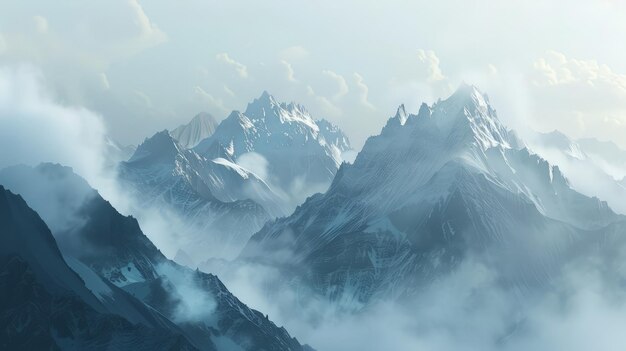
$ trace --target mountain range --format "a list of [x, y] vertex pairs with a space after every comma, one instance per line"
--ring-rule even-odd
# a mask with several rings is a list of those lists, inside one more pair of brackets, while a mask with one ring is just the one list
[[289, 216], [268, 223], [253, 236], [238, 259], [239, 264], [266, 265], [280, 269], [289, 285], [308, 287], [321, 296], [349, 310], [359, 310], [373, 301], [404, 299], [414, 295], [469, 260], [478, 260], [496, 269], [501, 283], [528, 292], [547, 286], [569, 260], [587, 250], [605, 245], [617, 233], [624, 231], [625, 217], [617, 214], [603, 201], [577, 193], [560, 170], [529, 150], [517, 134], [503, 126], [486, 96], [473, 86], [463, 85], [452, 96], [431, 106], [422, 104], [417, 114], [408, 114], [402, 105], [378, 135], [369, 138], [353, 164], [342, 164], [327, 192], [310, 197]]
[[[144, 141], [129, 160], [118, 165], [119, 177], [127, 190], [144, 206], [158, 209], [175, 215], [181, 224], [178, 229], [179, 248], [196, 263], [212, 257], [234, 258], [254, 232], [258, 231], [267, 220], [289, 214], [305, 198], [318, 191], [325, 191], [342, 161], [341, 155], [350, 149], [349, 141], [339, 128], [324, 120], [314, 121], [302, 105], [280, 103], [266, 92], [250, 103], [244, 113], [235, 111], [218, 125], [211, 134], [205, 127], [205, 134], [200, 133], [207, 115], [198, 115], [191, 123], [172, 132], [162, 131]], [[180, 135], [211, 135], [190, 150], [179, 142]]]
[[[369, 138], [353, 162], [343, 162], [351, 147], [345, 133], [326, 120], [315, 120], [300, 104], [279, 102], [266, 91], [242, 112], [234, 111], [220, 123], [206, 113], [197, 114], [189, 124], [154, 134], [136, 148], [122, 148], [112, 141], [107, 143], [107, 163], [115, 165], [120, 193], [132, 204], [124, 208], [125, 216], [71, 168], [51, 163], [11, 166], [0, 171], [0, 349], [125, 350], [266, 350], [309, 351], [313, 349], [292, 336], [295, 328], [300, 339], [302, 324], [293, 329], [271, 308], [271, 316], [254, 309], [262, 295], [266, 306], [288, 308], [291, 318], [309, 327], [335, 328], [337, 320], [364, 315], [389, 302], [408, 310], [430, 290], [443, 294], [440, 283], [469, 267], [487, 267], [490, 281], [514, 301], [528, 301], [551, 290], [560, 302], [557, 286], [566, 273], [592, 263], [621, 288], [624, 282], [620, 257], [626, 250], [626, 172], [626, 152], [614, 144], [591, 139], [574, 140], [557, 131], [520, 136], [502, 123], [488, 96], [474, 86], [463, 84], [449, 97], [410, 114], [402, 104], [377, 135]], [[497, 332], [495, 345], [505, 345], [509, 337], [525, 332], [522, 307]], [[377, 337], [383, 328], [397, 328], [382, 317], [368, 332]], [[470, 273], [463, 282], [483, 279], [482, 272]], [[480, 289], [470, 292], [470, 300], [483, 298]], [[440, 319], [418, 321], [424, 325], [437, 324]], [[143, 226], [158, 217], [160, 226]], [[341, 335], [344, 341], [360, 335]], [[164, 237], [171, 246], [159, 245]]]
[[[213, 135], [199, 143], [195, 149], [200, 154], [209, 158], [226, 156], [234, 161], [249, 153], [260, 154], [267, 164], [264, 171], [268, 182], [288, 190], [298, 187], [298, 183], [309, 184], [326, 184], [331, 182], [337, 169], [342, 161], [342, 153], [351, 149], [347, 138], [340, 129], [325, 120], [315, 121], [303, 106], [295, 103], [279, 103], [270, 93], [264, 92], [261, 96], [248, 105], [244, 113], [234, 111], [219, 125]], [[255, 168], [264, 168], [257, 164]]]

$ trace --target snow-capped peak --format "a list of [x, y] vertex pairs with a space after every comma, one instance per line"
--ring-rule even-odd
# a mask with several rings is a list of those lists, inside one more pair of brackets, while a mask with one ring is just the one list
[[[315, 121], [304, 107], [298, 104], [278, 102], [270, 93], [265, 92], [249, 104], [244, 112], [234, 111], [220, 123], [213, 135], [199, 143], [193, 150], [206, 159], [224, 158], [230, 162], [255, 171], [271, 187], [285, 194], [290, 209], [307, 197], [330, 183], [343, 160], [342, 154], [350, 149], [349, 139], [338, 127], [323, 119]], [[292, 189], [304, 189], [295, 191]]]
[[432, 117], [436, 125], [441, 132], [454, 139], [461, 142], [465, 141], [473, 144], [484, 150], [494, 147], [510, 148], [511, 144], [509, 140], [508, 130], [504, 127], [497, 116], [496, 112], [489, 103], [489, 98], [472, 85], [463, 84], [447, 99], [436, 103], [430, 108]]
[[434, 143], [439, 144], [449, 150], [456, 148], [459, 152], [475, 150], [481, 152], [494, 147], [500, 147], [506, 149], [518, 144], [498, 119], [496, 112], [490, 105], [488, 97], [480, 92], [475, 86], [463, 84], [447, 99], [438, 101], [431, 106], [423, 103], [416, 115], [407, 113], [403, 104], [399, 107], [394, 117], [390, 118], [382, 133], [394, 141], [403, 135], [411, 139], [428, 137]]
[[280, 103], [270, 94], [265, 90], [260, 97], [249, 103], [244, 114], [253, 120], [263, 119], [268, 123], [278, 121], [282, 124], [289, 123], [287, 124], [296, 123], [302, 124], [318, 133], [319, 128], [306, 109], [302, 105], [293, 103]]

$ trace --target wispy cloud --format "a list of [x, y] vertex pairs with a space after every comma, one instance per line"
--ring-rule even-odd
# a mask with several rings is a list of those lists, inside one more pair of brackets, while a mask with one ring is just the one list
[[226, 53], [220, 53], [216, 55], [216, 59], [220, 62], [230, 66], [234, 68], [235, 70], [241, 78], [247, 78], [248, 76], [248, 71], [247, 66], [233, 59]]
[[336, 83], [337, 87], [337, 92], [332, 96], [335, 100], [339, 99], [348, 94], [349, 90], [349, 88], [346, 79], [341, 75], [337, 74], [337, 73], [330, 70], [325, 70], [321, 72], [328, 77]]
[[285, 69], [286, 77], [288, 81], [293, 82], [297, 82], [297, 80], [295, 77], [295, 73], [293, 67], [290, 63], [285, 60], [281, 60], [281, 63]]
[[370, 109], [375, 109], [375, 107], [369, 102], [368, 97], [369, 91], [369, 87], [365, 84], [364, 79], [360, 74], [355, 72], [353, 75], [355, 85], [359, 95], [359, 100], [362, 105]]

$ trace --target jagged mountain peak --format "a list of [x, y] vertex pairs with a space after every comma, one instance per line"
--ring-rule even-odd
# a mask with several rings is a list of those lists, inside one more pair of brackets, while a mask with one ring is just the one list
[[246, 112], [251, 106], [256, 107], [260, 106], [265, 107], [271, 107], [269, 108], [277, 107], [285, 109], [290, 111], [297, 110], [301, 112], [306, 112], [306, 108], [302, 105], [294, 102], [282, 102], [278, 100], [275, 96], [271, 94], [267, 91], [263, 91], [263, 93], [257, 98], [253, 100], [253, 102], [249, 103]]
[[253, 112], [257, 111], [261, 109], [268, 109], [270, 110], [274, 108], [279, 106], [280, 104], [275, 98], [275, 97], [268, 92], [264, 91], [259, 97], [254, 99], [252, 102], [248, 103], [245, 113]]
[[399, 107], [395, 115], [388, 122], [388, 126], [399, 125], [404, 128], [385, 128], [383, 134], [392, 133], [396, 136], [400, 134], [422, 135], [429, 135], [436, 143], [444, 145], [448, 148], [465, 148], [472, 145], [483, 151], [493, 147], [511, 148], [515, 143], [506, 127], [500, 121], [495, 110], [490, 105], [488, 97], [472, 85], [462, 84], [451, 96], [444, 100], [440, 100], [430, 106], [424, 103], [420, 107], [419, 111], [416, 115], [407, 113], [403, 104]]
[[233, 111], [216, 129], [214, 134], [200, 143], [194, 149], [198, 154], [210, 159], [218, 155], [227, 155], [233, 162], [240, 162], [239, 158], [245, 154], [254, 153], [263, 157], [268, 164], [267, 172], [270, 182], [279, 188], [289, 188], [303, 181], [318, 184], [329, 184], [342, 161], [342, 153], [350, 149], [350, 144], [346, 135], [336, 126], [325, 120], [315, 121], [303, 106], [292, 102], [287, 104], [280, 102], [265, 91], [261, 96], [248, 104], [245, 112]]
[[470, 136], [476, 144], [484, 150], [494, 146], [510, 147], [508, 132], [499, 119], [495, 110], [491, 107], [488, 97], [484, 94], [476, 87], [472, 85], [462, 84], [448, 99], [438, 102], [432, 106], [433, 114], [436, 118], [437, 124], [442, 130], [448, 128], [456, 133], [460, 132], [466, 136]]
[[261, 95], [260, 94], [259, 100], [274, 100], [274, 98], [272, 94], [271, 94], [266, 90], [264, 90]]
[[482, 93], [475, 85], [461, 84], [457, 90], [446, 99], [437, 101], [431, 108], [434, 112], [440, 113], [444, 111], [446, 115], [452, 115], [456, 116], [472, 114], [477, 112], [481, 112], [491, 118], [499, 121], [494, 109], [490, 105], [487, 95]]
[[265, 90], [262, 95], [258, 98], [249, 103], [244, 113], [248, 117], [253, 120], [262, 120], [266, 123], [271, 123], [278, 120], [282, 124], [289, 123], [287, 124], [295, 123], [302, 124], [318, 132], [318, 128], [314, 120], [304, 106], [291, 102], [290, 103], [280, 102]]

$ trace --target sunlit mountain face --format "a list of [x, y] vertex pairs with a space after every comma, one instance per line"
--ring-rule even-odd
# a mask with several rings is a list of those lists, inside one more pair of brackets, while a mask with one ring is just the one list
[[626, 349], [626, 93], [626, 52], [618, 44], [626, 35], [626, 6], [618, 1], [531, 1], [513, 3], [485, 0], [466, 2], [389, 1], [377, 4], [353, 0], [338, 2], [216, 2], [193, 0], [182, 3], [151, 2], [144, 0], [94, 1], [87, 3], [30, 0], [0, 4], [0, 350], [74, 350], [343, 351], [347, 350], [618, 351]]

